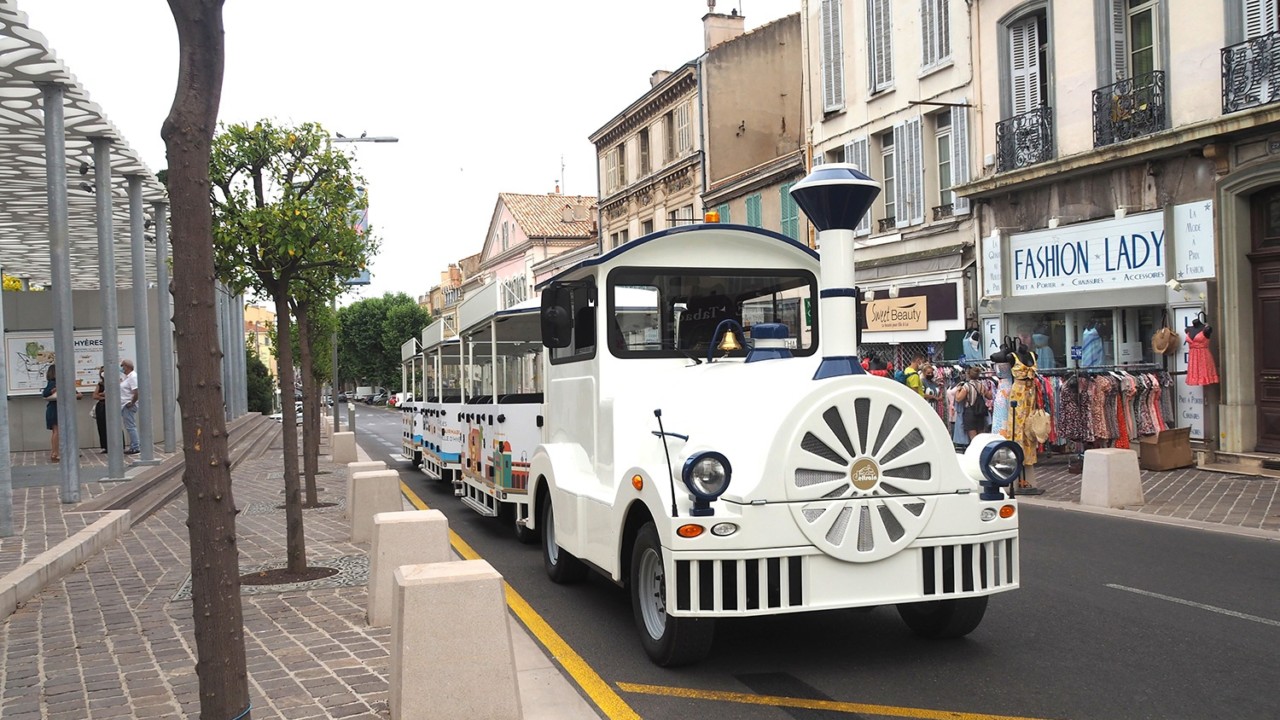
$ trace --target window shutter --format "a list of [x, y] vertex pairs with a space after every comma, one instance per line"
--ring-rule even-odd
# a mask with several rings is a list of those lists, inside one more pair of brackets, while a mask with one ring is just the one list
[[[845, 146], [846, 161], [851, 163], [864, 173], [870, 176], [869, 143], [867, 137], [861, 137], [853, 140]], [[870, 235], [872, 223], [872, 212], [869, 208], [855, 230], [855, 235]]]
[[894, 182], [895, 228], [905, 228], [909, 223], [910, 182], [908, 178], [908, 134], [904, 123], [899, 123], [893, 126], [894, 148], [893, 162], [895, 184]]
[[1012, 99], [1012, 114], [1017, 116], [1041, 106], [1040, 87], [1039, 46], [1037, 18], [1031, 17], [1009, 26], [1010, 72]]
[[921, 118], [917, 117], [906, 120], [904, 127], [907, 143], [905, 169], [908, 174], [904, 184], [907, 189], [908, 204], [907, 208], [909, 223], [913, 225], [923, 223], [925, 218], [925, 202], [923, 176], [923, 143]]
[[[967, 182], [970, 178], [968, 126], [968, 107], [953, 107], [951, 111], [952, 121], [952, 186], [961, 185]], [[953, 194], [953, 214], [967, 214], [970, 210], [970, 203], [968, 199]], [[967, 99], [961, 99], [961, 104], [967, 104]]]
[[1111, 0], [1110, 36], [1112, 72], [1112, 82], [1116, 82], [1128, 76], [1128, 55], [1126, 25], [1127, 21], [1127, 15], [1126, 0]]
[[780, 192], [781, 233], [793, 239], [799, 240], [798, 207], [790, 192], [794, 183], [788, 183], [781, 186]]
[[717, 210], [720, 219], [719, 222], [726, 224], [731, 223], [730, 214], [730, 205], [727, 203], [723, 203], [717, 206]]
[[922, 54], [921, 66], [926, 68], [932, 65], [937, 61], [936, 52], [937, 23], [936, 10], [936, 0], [921, 0]]
[[1277, 30], [1277, 12], [1275, 0], [1243, 0], [1244, 13], [1245, 40], [1268, 34]]
[[758, 194], [754, 194], [746, 198], [746, 225], [753, 227], [762, 227], [761, 196]]
[[893, 77], [890, 25], [891, 16], [888, 0], [867, 0], [868, 54], [869, 78], [870, 92], [875, 93], [892, 85]]
[[820, 22], [822, 49], [822, 73], [824, 112], [838, 111], [844, 107], [842, 30], [841, 13], [841, 0], [823, 0], [820, 8], [821, 18]]

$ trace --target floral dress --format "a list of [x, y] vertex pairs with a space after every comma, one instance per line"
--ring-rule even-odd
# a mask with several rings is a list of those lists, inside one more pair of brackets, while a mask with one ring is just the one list
[[1028, 417], [1037, 406], [1036, 397], [1036, 370], [1034, 365], [1027, 365], [1015, 360], [1012, 370], [1013, 379], [1008, 396], [1009, 403], [1017, 402], [1012, 427], [1008, 427], [1001, 433], [1005, 438], [1013, 440], [1022, 446], [1024, 454], [1024, 467], [1036, 465], [1038, 444], [1026, 430]]
[[1010, 373], [1011, 365], [1001, 363], [996, 365], [996, 372], [1000, 382], [995, 390], [991, 418], [991, 424], [992, 432], [998, 433], [1006, 437], [1009, 430], [1009, 399], [1012, 388], [1012, 377]]

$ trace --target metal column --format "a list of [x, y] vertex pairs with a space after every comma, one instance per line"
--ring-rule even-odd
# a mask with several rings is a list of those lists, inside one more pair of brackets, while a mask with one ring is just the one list
[[[0, 457], [6, 461], [0, 464], [0, 538], [13, 536], [12, 513], [13, 496], [12, 491], [12, 463], [8, 461], [10, 456], [8, 406], [8, 398], [0, 398]], [[0, 360], [0, 388], [7, 388], [6, 362]], [[3, 292], [0, 290], [0, 321], [3, 321]]]
[[46, 160], [48, 235], [50, 250], [54, 321], [54, 343], [57, 385], [64, 391], [58, 393], [56, 401], [60, 431], [59, 445], [61, 480], [60, 498], [63, 503], [77, 503], [80, 499], [79, 466], [75, 380], [73, 311], [70, 260], [63, 92], [62, 86], [46, 85], [42, 87], [43, 100]]
[[123, 426], [120, 382], [121, 378], [119, 341], [118, 336], [119, 319], [112, 206], [112, 173], [109, 138], [94, 138], [95, 190], [96, 220], [99, 258], [98, 275], [102, 313], [104, 408], [106, 419], [108, 462], [108, 478], [122, 480], [125, 476], [123, 449]]
[[155, 464], [154, 430], [152, 419], [152, 394], [155, 390], [151, 369], [151, 325], [149, 321], [148, 294], [146, 271], [146, 255], [144, 229], [144, 213], [142, 195], [142, 177], [138, 175], [127, 175], [130, 217], [131, 257], [135, 339], [137, 354], [135, 365], [139, 389], [138, 415], [137, 419], [140, 452], [137, 464]]
[[330, 395], [332, 400], [333, 414], [333, 431], [336, 435], [340, 431], [339, 397], [340, 389], [338, 362], [338, 324], [337, 303], [335, 295], [332, 301], [332, 308], [334, 327], [332, 335], [332, 387]]
[[[227, 421], [232, 419], [230, 370], [229, 365], [229, 358], [226, 351], [228, 345], [227, 316], [228, 291], [222, 283], [218, 282], [215, 287], [215, 302], [216, 334], [219, 346], [223, 352], [221, 363], [221, 386], [224, 405], [224, 417]], [[283, 403], [284, 399], [282, 391], [281, 402]]]
[[176, 380], [174, 370], [173, 331], [170, 298], [170, 283], [168, 265], [167, 203], [158, 202], [153, 204], [156, 235], [157, 309], [158, 318], [157, 323], [160, 350], [159, 365], [164, 441], [164, 453], [176, 453]]

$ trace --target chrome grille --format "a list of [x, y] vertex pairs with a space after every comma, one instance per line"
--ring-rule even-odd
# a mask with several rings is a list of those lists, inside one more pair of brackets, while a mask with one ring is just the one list
[[804, 558], [800, 556], [748, 559], [718, 560], [676, 560], [675, 577], [676, 609], [686, 612], [733, 613], [749, 613], [804, 606]]
[[1018, 583], [1018, 565], [1016, 538], [1007, 538], [981, 543], [924, 547], [920, 549], [921, 557], [922, 593], [926, 596], [938, 596], [979, 592]]

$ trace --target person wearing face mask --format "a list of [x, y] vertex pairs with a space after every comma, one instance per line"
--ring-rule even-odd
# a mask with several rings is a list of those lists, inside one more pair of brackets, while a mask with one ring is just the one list
[[93, 397], [95, 404], [93, 411], [102, 453], [106, 453], [108, 449], [107, 443], [106, 416], [105, 373], [105, 367], [99, 367], [99, 380], [93, 392]]
[[125, 431], [127, 435], [127, 447], [124, 454], [139, 454], [139, 437], [137, 427], [137, 412], [139, 396], [139, 390], [137, 377], [132, 360], [126, 359], [121, 361], [120, 399], [122, 404], [121, 413]]

